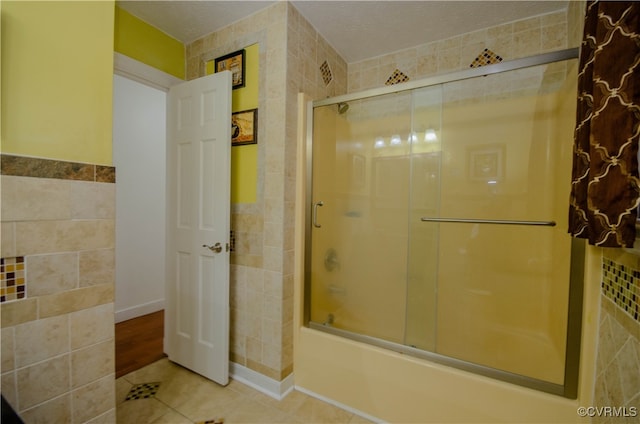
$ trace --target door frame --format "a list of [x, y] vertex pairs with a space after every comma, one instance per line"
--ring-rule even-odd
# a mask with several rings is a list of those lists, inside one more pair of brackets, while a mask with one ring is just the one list
[[127, 78], [163, 91], [168, 92], [170, 87], [177, 84], [186, 81], [145, 64], [122, 54], [114, 51], [114, 73]]

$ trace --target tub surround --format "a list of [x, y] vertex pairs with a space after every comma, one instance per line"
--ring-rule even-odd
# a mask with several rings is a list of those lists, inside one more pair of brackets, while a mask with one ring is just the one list
[[1, 155], [2, 173], [0, 180], [2, 191], [2, 258], [23, 258], [25, 296], [21, 299], [5, 299], [1, 306], [2, 328], [2, 394], [25, 421], [84, 422], [96, 418], [109, 422], [115, 421], [114, 348], [113, 304], [114, 294], [114, 241], [115, 171], [114, 167], [8, 155]]

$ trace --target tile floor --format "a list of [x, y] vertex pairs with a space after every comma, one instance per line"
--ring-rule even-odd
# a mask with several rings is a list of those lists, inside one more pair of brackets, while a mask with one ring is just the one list
[[[122, 424], [199, 423], [203, 422], [231, 424], [236, 423], [310, 423], [316, 424], [333, 423], [371, 423], [366, 419], [295, 390], [282, 400], [278, 401], [233, 379], [225, 388], [169, 361], [165, 358], [138, 370], [116, 379], [117, 412], [117, 423]], [[137, 399], [126, 400], [132, 389], [137, 389]], [[153, 393], [154, 383], [160, 383], [157, 387], [157, 391], [145, 398], [146, 393]]]

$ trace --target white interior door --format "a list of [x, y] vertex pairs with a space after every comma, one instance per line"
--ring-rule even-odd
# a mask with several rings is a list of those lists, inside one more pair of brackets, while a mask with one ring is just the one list
[[223, 385], [228, 384], [229, 327], [229, 253], [230, 187], [231, 103], [231, 73], [227, 71], [179, 84], [170, 88], [167, 105], [167, 183], [168, 190], [167, 269], [167, 282], [165, 320], [165, 351], [171, 360]]

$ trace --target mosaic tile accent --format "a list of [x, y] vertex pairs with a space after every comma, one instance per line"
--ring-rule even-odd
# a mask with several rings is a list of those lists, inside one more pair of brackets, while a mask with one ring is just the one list
[[621, 309], [631, 316], [635, 321], [640, 322], [640, 270], [619, 264], [607, 258], [603, 258], [603, 271], [602, 290], [604, 295], [611, 300]]
[[124, 401], [142, 399], [154, 397], [158, 390], [161, 383], [159, 382], [155, 382], [153, 383], [145, 383], [136, 385], [132, 387]]
[[21, 256], [22, 257], [0, 258], [0, 303], [26, 298], [25, 258]]
[[404, 82], [409, 81], [410, 78], [405, 74], [398, 69], [395, 69], [395, 70], [390, 77], [386, 80], [385, 85], [393, 85]]
[[33, 177], [83, 181], [115, 183], [115, 167], [63, 161], [1, 154], [0, 157], [0, 173], [3, 175]]
[[327, 61], [325, 60], [320, 67], [321, 74], [324, 82], [325, 86], [329, 84], [333, 79], [333, 76], [331, 70]]
[[479, 67], [492, 64], [495, 64], [503, 61], [503, 58], [492, 51], [486, 48], [473, 60], [473, 61], [469, 66], [473, 68]]

